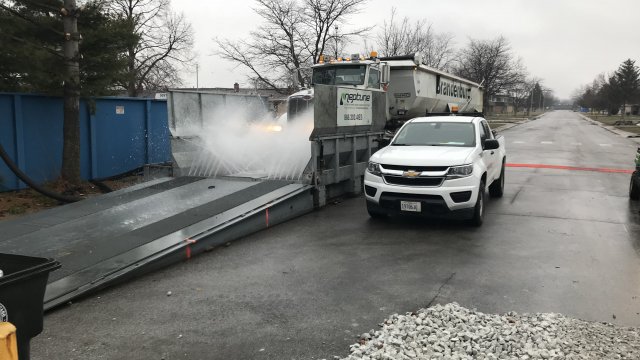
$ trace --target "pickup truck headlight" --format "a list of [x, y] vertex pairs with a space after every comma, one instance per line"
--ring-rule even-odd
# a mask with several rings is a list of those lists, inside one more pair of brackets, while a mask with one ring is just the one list
[[447, 179], [456, 179], [466, 177], [471, 175], [473, 171], [473, 164], [468, 164], [470, 165], [466, 165], [450, 167], [447, 174]]
[[378, 163], [372, 162], [368, 162], [367, 169], [367, 171], [373, 175], [377, 176], [381, 176], [381, 171], [380, 166]]

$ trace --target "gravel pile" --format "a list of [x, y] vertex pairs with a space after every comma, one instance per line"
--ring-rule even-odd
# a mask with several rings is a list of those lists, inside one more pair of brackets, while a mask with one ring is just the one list
[[638, 329], [618, 327], [607, 323], [596, 323], [573, 319], [552, 313], [530, 314], [519, 314], [512, 312], [502, 315], [486, 314], [462, 307], [455, 303], [444, 305], [438, 305], [403, 315], [394, 314], [381, 325], [381, 330], [363, 334], [359, 342], [351, 346], [351, 353], [345, 360], [368, 359], [400, 360], [405, 359], [640, 359], [640, 337]]

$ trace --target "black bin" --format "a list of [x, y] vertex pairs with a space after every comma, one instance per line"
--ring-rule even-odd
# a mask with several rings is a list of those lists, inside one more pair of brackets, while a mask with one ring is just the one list
[[43, 304], [45, 291], [48, 278], [50, 272], [61, 266], [57, 261], [50, 259], [0, 253], [0, 269], [4, 273], [0, 280], [0, 321], [7, 321], [13, 324], [17, 329], [18, 353], [20, 360], [28, 360], [30, 356], [29, 351], [31, 339], [41, 333], [43, 326]]

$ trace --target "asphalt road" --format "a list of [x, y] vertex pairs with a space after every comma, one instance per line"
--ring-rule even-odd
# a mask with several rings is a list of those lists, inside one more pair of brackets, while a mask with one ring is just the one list
[[[457, 222], [394, 219], [378, 222], [369, 219], [362, 198], [349, 199], [204, 254], [185, 262], [105, 291], [45, 315], [45, 331], [32, 341], [32, 359], [320, 359], [346, 356], [357, 335], [375, 328], [389, 314], [409, 312], [435, 303], [455, 302], [485, 312], [559, 312], [576, 318], [640, 327], [640, 205], [627, 199], [630, 174], [537, 168], [508, 168], [505, 197], [489, 201], [484, 227], [476, 229]], [[574, 112], [555, 112], [505, 131], [509, 163], [631, 169], [637, 144], [580, 119]]]

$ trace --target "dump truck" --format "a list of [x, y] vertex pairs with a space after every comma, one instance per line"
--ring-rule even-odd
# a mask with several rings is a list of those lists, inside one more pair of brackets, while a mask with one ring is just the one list
[[[293, 121], [301, 114], [313, 107], [316, 87], [320, 85], [338, 87], [352, 90], [337, 101], [354, 103], [366, 98], [368, 92], [386, 92], [385, 103], [382, 108], [387, 122], [387, 129], [395, 130], [407, 120], [416, 117], [437, 113], [482, 113], [483, 90], [482, 85], [424, 65], [422, 55], [418, 53], [404, 56], [380, 57], [373, 51], [368, 59], [357, 55], [324, 61], [322, 56], [318, 64], [312, 66], [311, 87], [295, 93], [288, 98], [288, 103], [286, 121]], [[358, 111], [357, 107], [353, 106], [350, 112], [348, 109], [337, 115], [342, 117], [339, 121], [361, 121], [369, 115]]]

